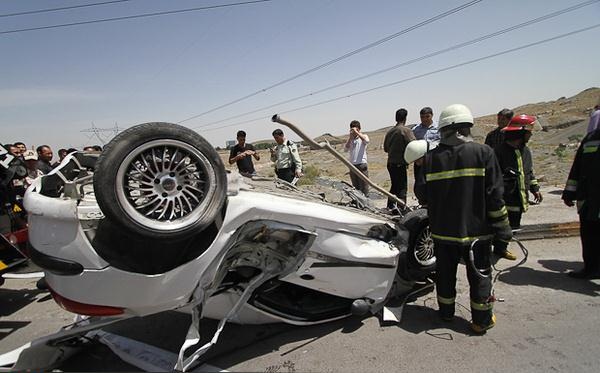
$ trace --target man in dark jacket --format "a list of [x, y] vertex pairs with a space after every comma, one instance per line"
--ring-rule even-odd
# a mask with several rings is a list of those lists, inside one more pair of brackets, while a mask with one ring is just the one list
[[49, 145], [42, 145], [37, 147], [36, 151], [38, 156], [37, 168], [44, 174], [48, 174], [53, 168], [51, 162], [53, 157], [53, 153]]
[[[407, 115], [407, 110], [403, 108], [396, 111], [396, 125], [386, 133], [384, 140], [384, 151], [388, 154], [387, 167], [390, 177], [391, 186], [390, 193], [396, 195], [400, 200], [406, 201], [407, 193], [407, 165], [404, 159], [404, 154], [407, 144], [416, 139], [412, 130], [405, 126]], [[397, 207], [394, 201], [388, 199], [387, 204], [387, 208], [394, 211]]]
[[562, 197], [566, 206], [573, 206], [576, 200], [580, 222], [580, 232], [584, 265], [583, 269], [567, 273], [571, 277], [581, 279], [600, 279], [600, 273], [600, 157], [600, 128], [588, 134], [582, 141], [577, 151]]
[[[538, 183], [534, 175], [532, 155], [527, 145], [536, 124], [536, 118], [528, 115], [520, 115], [513, 118], [507, 126], [503, 128], [505, 141], [494, 149], [497, 158], [504, 178], [504, 196], [510, 225], [512, 229], [519, 229], [522, 214], [528, 210], [528, 191], [533, 194], [536, 203], [540, 203], [543, 199]], [[509, 260], [516, 260], [516, 256], [507, 249], [507, 244], [503, 242], [494, 242], [494, 254]]]
[[439, 126], [441, 137], [440, 145], [426, 154], [425, 163], [426, 194], [430, 226], [436, 254], [436, 286], [440, 317], [444, 320], [452, 320], [455, 312], [456, 282], [456, 271], [461, 257], [467, 264], [467, 277], [469, 281], [472, 319], [471, 328], [474, 332], [481, 334], [495, 325], [496, 319], [493, 313], [490, 248], [492, 238], [509, 242], [512, 236], [503, 199], [503, 187], [501, 173], [493, 150], [488, 146], [473, 142], [470, 132], [473, 122], [472, 114], [465, 105], [455, 104], [444, 109], [440, 115]]
[[497, 113], [497, 128], [489, 132], [486, 136], [485, 140], [485, 144], [489, 146], [493, 149], [504, 142], [504, 132], [502, 131], [509, 123], [513, 117], [515, 113], [511, 110], [506, 108]]

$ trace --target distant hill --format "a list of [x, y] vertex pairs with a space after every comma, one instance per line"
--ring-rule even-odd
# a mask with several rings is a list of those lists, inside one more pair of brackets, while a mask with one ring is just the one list
[[[584, 90], [576, 95], [568, 98], [562, 97], [552, 101], [526, 104], [512, 109], [516, 114], [527, 114], [537, 116], [542, 126], [547, 130], [565, 128], [582, 121], [587, 120], [594, 106], [600, 103], [600, 88], [594, 87]], [[496, 126], [496, 113], [474, 119], [477, 126], [484, 127], [489, 130]]]
[[[517, 114], [527, 114], [537, 116], [544, 130], [556, 130], [572, 126], [588, 119], [592, 109], [595, 105], [600, 103], [600, 88], [593, 87], [584, 90], [576, 95], [569, 97], [561, 97], [556, 100], [552, 101], [533, 103], [526, 104], [515, 108], [510, 108]], [[478, 140], [482, 139], [486, 133], [496, 127], [496, 112], [485, 116], [475, 118], [475, 125], [473, 129], [473, 135]], [[386, 127], [371, 131], [365, 131], [369, 136], [372, 143], [378, 146], [382, 144], [385, 134], [392, 127]], [[328, 132], [314, 139], [318, 142], [328, 141], [333, 145], [344, 143], [347, 139], [347, 134], [334, 136]], [[253, 143], [255, 145], [267, 143], [274, 143], [273, 140], [261, 140]]]
[[[594, 106], [600, 103], [600, 88], [594, 87], [583, 90], [570, 98], [562, 97], [552, 101], [526, 104], [515, 108], [510, 108], [517, 114], [527, 114], [537, 116], [540, 123], [545, 131], [563, 129], [587, 120]], [[473, 129], [473, 135], [477, 140], [481, 140], [485, 135], [489, 131], [496, 127], [496, 119], [497, 113], [493, 113], [482, 117], [475, 118], [475, 125]], [[386, 132], [392, 127], [386, 127], [377, 130], [366, 132], [370, 137], [372, 143], [381, 144]]]

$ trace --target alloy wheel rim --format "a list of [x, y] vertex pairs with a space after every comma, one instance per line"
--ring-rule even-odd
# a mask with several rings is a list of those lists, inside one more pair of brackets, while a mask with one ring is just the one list
[[117, 170], [117, 178], [116, 189], [118, 201], [126, 214], [139, 224], [156, 231], [169, 232], [181, 230], [192, 224], [204, 215], [216, 189], [216, 177], [214, 169], [204, 154], [194, 147], [180, 140], [162, 139], [148, 142], [136, 148], [127, 155]]

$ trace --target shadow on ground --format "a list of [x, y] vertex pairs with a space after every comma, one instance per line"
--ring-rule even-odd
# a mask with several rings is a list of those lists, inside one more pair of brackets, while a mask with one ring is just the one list
[[25, 307], [29, 304], [37, 300], [38, 294], [45, 292], [40, 290], [24, 289], [15, 290], [11, 289], [0, 288], [0, 317], [11, 315]]
[[438, 316], [435, 296], [423, 299], [419, 299], [415, 304], [409, 304], [405, 306], [402, 321], [397, 327], [414, 334], [424, 333], [438, 339], [447, 340], [454, 340], [453, 333], [459, 333], [468, 336], [476, 336], [470, 328], [470, 321], [471, 317], [469, 308], [459, 303], [456, 304], [456, 312], [453, 321], [444, 321]]
[[[247, 360], [278, 350], [282, 357], [313, 342], [333, 332], [351, 333], [359, 329], [363, 324], [363, 319], [352, 317], [346, 319], [313, 326], [295, 326], [286, 324], [246, 325], [226, 324], [217, 344], [210, 349], [199, 361], [199, 365], [206, 363], [226, 369]], [[176, 354], [184, 341], [191, 318], [186, 314], [171, 311], [140, 318], [131, 319], [120, 324], [107, 326], [103, 330], [158, 347]], [[107, 347], [99, 343], [94, 343], [82, 352], [66, 361], [58, 368], [64, 371], [139, 371], [139, 369], [122, 361]], [[201, 322], [201, 341], [195, 346], [189, 348], [190, 352], [210, 341], [217, 327], [218, 322], [214, 320], [204, 319]], [[295, 342], [302, 342], [291, 348], [281, 349], [283, 346]]]
[[17, 330], [26, 326], [32, 322], [28, 321], [0, 321], [0, 340], [2, 340], [3, 339]]
[[565, 274], [571, 270], [575, 270], [581, 268], [581, 263], [568, 261], [554, 260], [537, 260], [547, 270], [540, 270], [524, 267], [513, 268], [505, 271], [499, 275], [498, 279], [503, 282], [508, 284], [520, 286], [534, 286], [576, 293], [591, 296], [598, 296], [600, 291], [600, 285], [588, 280], [572, 279]]
[[[346, 333], [354, 332], [363, 326], [363, 318], [352, 317], [315, 326], [294, 326], [286, 324], [278, 324], [254, 326], [250, 325], [245, 326], [231, 325], [221, 337], [227, 346], [216, 345], [203, 359], [204, 362], [226, 369], [248, 360], [276, 351], [283, 357], [297, 350], [301, 349], [322, 338], [335, 332]], [[248, 334], [256, 336], [251, 340], [244, 337], [236, 342], [236, 338]], [[286, 346], [295, 342], [302, 342], [292, 347]], [[278, 367], [287, 369], [291, 367]]]

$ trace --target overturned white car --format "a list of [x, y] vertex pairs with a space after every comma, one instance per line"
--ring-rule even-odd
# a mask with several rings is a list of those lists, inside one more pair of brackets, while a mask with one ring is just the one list
[[[365, 204], [350, 186], [344, 192], [350, 203], [331, 203], [323, 196], [300, 189], [280, 180], [250, 179], [227, 173], [218, 154], [209, 143], [191, 129], [168, 123], [145, 123], [122, 132], [109, 143], [102, 154], [72, 153], [52, 173], [41, 178], [26, 192], [25, 205], [29, 213], [29, 233], [32, 259], [45, 270], [46, 280], [57, 303], [73, 313], [96, 316], [83, 330], [115, 320], [176, 309], [192, 311], [197, 318], [207, 317], [240, 323], [284, 322], [299, 325], [307, 325], [380, 310], [389, 298], [408, 293], [416, 282], [428, 277], [434, 269], [435, 260], [424, 211], [418, 210], [397, 218], [371, 208], [355, 208]], [[188, 357], [182, 369], [194, 361], [201, 351]]]

